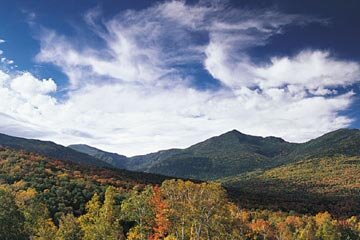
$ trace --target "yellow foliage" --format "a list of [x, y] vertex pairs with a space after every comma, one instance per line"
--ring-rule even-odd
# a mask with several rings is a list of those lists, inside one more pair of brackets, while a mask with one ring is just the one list
[[34, 198], [37, 194], [36, 190], [33, 188], [29, 188], [25, 190], [21, 190], [17, 192], [15, 196], [16, 202], [20, 206], [25, 204], [28, 201]]
[[12, 184], [12, 186], [15, 190], [22, 189], [25, 187], [26, 183], [25, 181], [21, 180], [20, 181], [16, 181], [16, 182]]
[[136, 226], [132, 228], [129, 232], [127, 236], [127, 240], [141, 240], [145, 239], [144, 235], [142, 234], [139, 226]]
[[331, 216], [328, 212], [324, 212], [322, 213], [318, 213], [315, 217], [315, 221], [317, 225], [318, 226], [319, 226], [323, 225], [326, 221], [330, 221], [332, 220]]

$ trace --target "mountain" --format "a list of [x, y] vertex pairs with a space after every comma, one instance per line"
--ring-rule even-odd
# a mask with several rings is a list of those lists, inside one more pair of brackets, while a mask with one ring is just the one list
[[340, 129], [304, 143], [289, 143], [280, 138], [274, 137], [262, 137], [247, 135], [235, 130], [226, 133], [219, 136], [214, 137], [185, 149], [174, 149], [130, 158], [127, 165], [128, 169], [155, 173], [159, 173], [171, 176], [192, 178], [205, 180], [218, 179], [225, 177], [256, 170], [257, 169], [268, 169], [304, 159], [319, 157], [344, 156], [360, 156], [360, 130], [356, 129]]
[[[272, 137], [262, 137], [246, 135], [235, 130], [216, 136], [185, 149], [171, 149], [129, 158], [115, 153], [110, 153], [84, 145], [75, 145], [67, 148], [51, 142], [11, 137], [6, 135], [0, 135], [0, 145], [16, 149], [21, 149], [54, 158], [84, 164], [89, 164], [99, 166], [113, 166], [126, 169], [121, 171], [126, 175], [131, 174], [127, 170], [160, 174], [174, 177], [189, 178], [204, 180], [215, 180], [220, 182], [229, 190], [231, 198], [239, 201], [239, 205], [244, 207], [289, 210], [294, 210], [298, 212], [309, 212], [330, 211], [339, 216], [357, 214], [360, 210], [360, 131], [356, 129], [340, 129], [304, 143], [289, 143], [280, 138]], [[128, 179], [123, 180], [117, 180], [110, 174], [104, 174], [110, 177], [105, 179], [96, 173], [103, 171], [93, 167], [94, 178], [105, 182], [116, 181], [127, 186]], [[140, 179], [150, 176], [143, 173], [133, 173]], [[76, 167], [76, 171], [81, 171], [82, 167], [91, 167], [84, 165]], [[19, 181], [17, 177], [10, 177], [8, 181]], [[13, 163], [10, 157], [9, 163]]]
[[231, 131], [196, 144], [184, 149], [171, 149], [129, 158], [115, 153], [110, 153], [85, 145], [73, 145], [66, 147], [51, 142], [20, 138], [0, 134], [0, 146], [4, 146], [36, 153], [53, 158], [71, 161], [77, 163], [90, 164], [98, 166], [113, 167], [134, 171], [154, 173], [175, 177], [205, 180], [216, 180], [258, 170], [263, 170], [306, 159], [319, 157], [346, 156], [360, 156], [360, 130], [354, 129], [341, 129], [328, 133], [320, 137], [301, 144], [287, 142], [280, 138], [272, 137], [263, 137], [247, 135], [235, 130]]
[[128, 169], [156, 173], [161, 173], [170, 176], [210, 180], [232, 175], [276, 164], [278, 158], [290, 153], [298, 144], [289, 143], [280, 138], [272, 137], [260, 137], [247, 135], [234, 130], [218, 136], [214, 137], [185, 149], [173, 149], [141, 156], [130, 157], [127, 165]]
[[356, 129], [339, 129], [304, 143], [289, 143], [280, 138], [272, 137], [260, 137], [247, 135], [234, 130], [221, 135], [214, 137], [185, 149], [171, 149], [145, 155], [127, 158], [125, 167], [132, 170], [159, 173], [171, 176], [184, 177], [219, 181], [228, 189], [231, 199], [238, 201], [238, 205], [245, 208], [270, 209], [288, 211], [292, 210], [302, 213], [315, 213], [323, 211], [328, 211], [337, 216], [347, 216], [359, 214], [360, 208], [360, 131]]
[[85, 205], [96, 192], [103, 197], [106, 187], [110, 185], [122, 190], [122, 198], [125, 198], [127, 193], [134, 187], [141, 189], [146, 185], [151, 184], [151, 185], [160, 184], [168, 178], [158, 175], [153, 174], [132, 172], [125, 170], [102, 168], [93, 165], [79, 164], [68, 161], [54, 159], [29, 152], [0, 147], [0, 188], [5, 185], [10, 186], [15, 190], [26, 191], [32, 189], [38, 193], [37, 198], [41, 200], [48, 208], [52, 217], [59, 217], [63, 213], [73, 212], [77, 215], [85, 213]]
[[67, 147], [77, 151], [94, 157], [100, 160], [117, 168], [121, 169], [125, 169], [126, 167], [127, 162], [128, 158], [126, 156], [115, 153], [106, 152], [96, 148], [83, 144], [77, 144], [73, 145], [70, 145]]
[[39, 154], [48, 157], [56, 159], [70, 161], [76, 163], [92, 165], [103, 167], [112, 167], [111, 165], [96, 158], [91, 156], [57, 144], [53, 142], [48, 141], [44, 141], [32, 139], [28, 139], [10, 136], [4, 134], [0, 134], [0, 146], [14, 149], [18, 150], [22, 150]]
[[106, 152], [87, 146], [74, 147], [74, 149], [88, 154], [117, 167], [135, 171], [155, 173], [169, 176], [187, 178], [206, 180], [213, 180], [236, 175], [257, 170], [264, 170], [305, 159], [311, 158], [341, 155], [350, 156], [360, 156], [360, 130], [354, 129], [340, 129], [304, 143], [290, 143], [280, 138], [274, 137], [263, 137], [247, 135], [235, 130], [223, 134], [209, 139], [184, 149], [177, 149], [163, 150], [158, 152], [127, 158], [124, 156]]
[[318, 157], [342, 155], [349, 156], [360, 156], [360, 129], [340, 129], [335, 131], [331, 132], [302, 144], [300, 144], [286, 157], [290, 160], [294, 161], [295, 160], [310, 158]]
[[360, 155], [356, 156], [345, 156], [337, 155], [315, 158], [311, 158], [290, 163], [274, 168], [249, 172], [221, 179], [222, 184], [230, 190], [237, 199], [240, 199], [239, 203], [244, 207], [264, 208], [289, 211], [292, 210], [305, 213], [314, 212], [329, 211], [336, 216], [358, 214], [360, 210]]

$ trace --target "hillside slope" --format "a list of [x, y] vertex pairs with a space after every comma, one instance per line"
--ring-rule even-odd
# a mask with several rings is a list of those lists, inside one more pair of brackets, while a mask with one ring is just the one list
[[206, 180], [215, 179], [269, 166], [276, 164], [277, 158], [280, 159], [280, 156], [284, 156], [293, 150], [297, 144], [289, 143], [279, 138], [271, 137], [260, 137], [243, 134], [234, 130], [218, 136], [214, 137], [185, 149], [174, 149], [130, 158], [128, 164], [128, 169], [164, 174], [170, 176], [192, 178]]
[[235, 195], [241, 200], [244, 206], [275, 208], [286, 210], [295, 210], [299, 212], [310, 212], [329, 211], [336, 215], [360, 214], [360, 156], [334, 156], [332, 157], [326, 157], [307, 159], [266, 170], [262, 170], [250, 172], [222, 179], [223, 185], [234, 191]]
[[70, 145], [67, 147], [77, 151], [94, 157], [100, 160], [117, 168], [121, 169], [125, 169], [126, 167], [127, 162], [128, 158], [126, 156], [117, 154], [118, 153], [112, 153], [101, 150], [84, 144], [73, 144], [75, 145]]
[[289, 159], [291, 161], [310, 158], [330, 156], [338, 156], [342, 155], [349, 156], [360, 156], [360, 129], [340, 129], [335, 131], [325, 134], [319, 137], [299, 145], [285, 158]]
[[67, 161], [52, 159], [32, 153], [5, 148], [0, 148], [0, 186], [3, 184], [10, 185], [17, 191], [25, 190], [29, 188], [35, 189], [38, 194], [38, 198], [46, 204], [52, 216], [56, 216], [65, 213], [73, 212], [76, 214], [83, 214], [85, 209], [85, 204], [92, 196], [95, 192], [103, 196], [106, 187], [110, 185], [114, 186], [124, 193], [136, 186], [140, 189], [148, 184], [159, 184], [167, 178], [163, 176], [151, 174], [131, 172], [126, 170], [119, 170], [97, 167], [97, 166], [78, 164]]
[[136, 171], [155, 173], [162, 174], [170, 176], [206, 180], [212, 180], [232, 176], [251, 171], [257, 170], [263, 170], [306, 159], [318, 157], [329, 157], [338, 155], [351, 156], [355, 156], [360, 155], [360, 131], [355, 129], [341, 129], [331, 132], [313, 140], [300, 144], [287, 142], [280, 138], [272, 137], [262, 137], [247, 135], [234, 130], [218, 136], [209, 139], [185, 149], [170, 149], [144, 155], [127, 158], [124, 156], [106, 152], [87, 146], [80, 145], [74, 149], [91, 155], [116, 167]]
[[10, 136], [4, 134], [0, 134], [0, 146], [5, 147], [11, 148], [17, 150], [22, 150], [35, 153], [52, 158], [64, 160], [69, 161], [76, 163], [92, 165], [106, 167], [111, 167], [111, 165], [96, 158], [91, 156], [57, 144], [53, 142], [48, 141], [44, 141], [32, 139], [28, 139]]

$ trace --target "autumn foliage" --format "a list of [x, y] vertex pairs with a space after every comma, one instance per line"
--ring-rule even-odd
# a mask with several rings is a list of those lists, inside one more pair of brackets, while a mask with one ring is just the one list
[[228, 199], [226, 190], [218, 183], [212, 182], [197, 183], [181, 180], [164, 180], [161, 185], [139, 183], [117, 176], [113, 171], [84, 169], [59, 161], [48, 161], [40, 156], [3, 149], [0, 153], [0, 240], [11, 240], [34, 239], [41, 240], [110, 240], [114, 239], [145, 240], [228, 240], [333, 240], [352, 240], [360, 239], [360, 222], [358, 216], [343, 218], [334, 218], [329, 212], [322, 212], [312, 215], [278, 211], [242, 208]]

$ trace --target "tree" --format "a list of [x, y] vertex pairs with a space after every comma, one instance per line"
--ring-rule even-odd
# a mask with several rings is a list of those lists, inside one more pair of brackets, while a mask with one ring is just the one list
[[315, 220], [318, 228], [317, 229], [316, 236], [321, 239], [324, 240], [337, 240], [341, 238], [341, 236], [340, 232], [338, 232], [330, 214], [327, 212], [323, 212], [325, 213], [319, 213], [315, 216]]
[[51, 240], [55, 239], [57, 230], [57, 228], [53, 222], [52, 219], [48, 218], [50, 219], [45, 219], [39, 223], [42, 226], [37, 228], [34, 236], [32, 236], [32, 239], [37, 240]]
[[99, 213], [100, 214], [99, 219], [100, 223], [99, 224], [101, 234], [104, 239], [118, 239], [121, 237], [122, 233], [122, 229], [120, 225], [120, 210], [115, 204], [115, 197], [116, 193], [115, 188], [111, 186], [106, 189], [105, 196], [104, 204], [102, 206]]
[[122, 235], [122, 230], [119, 222], [120, 220], [118, 213], [121, 211], [115, 207], [115, 188], [111, 187], [108, 187], [105, 193], [105, 198], [104, 203], [105, 204], [101, 205], [98, 194], [94, 194], [91, 200], [87, 203], [86, 208], [86, 213], [79, 218], [80, 226], [84, 233], [84, 240], [91, 240], [120, 239]]
[[301, 240], [315, 240], [316, 238], [316, 224], [312, 217], [309, 217], [305, 219], [306, 223], [306, 224], [304, 228], [303, 228], [299, 231], [299, 235], [298, 239]]
[[150, 238], [154, 240], [159, 240], [164, 239], [165, 236], [167, 236], [168, 231], [170, 228], [170, 222], [168, 219], [168, 212], [169, 210], [167, 205], [163, 199], [162, 197], [161, 190], [158, 186], [154, 186], [156, 187], [153, 187], [153, 195], [151, 199], [150, 200], [151, 204], [153, 207], [155, 215], [155, 224], [153, 228], [153, 233]]
[[95, 193], [91, 199], [86, 205], [86, 214], [80, 216], [79, 220], [80, 226], [84, 233], [84, 240], [95, 240], [97, 239], [97, 235], [96, 230], [97, 232], [96, 225], [99, 217], [100, 207], [100, 202], [99, 197], [97, 193]]
[[[271, 226], [268, 222], [263, 219], [257, 219], [254, 221], [249, 225], [251, 229], [256, 235], [257, 236], [261, 236], [263, 240], [264, 239], [271, 239], [271, 237], [273, 234], [273, 230]], [[287, 231], [286, 235], [287, 238], [288, 233], [288, 231]], [[284, 237], [285, 237], [285, 236], [281, 236]]]
[[0, 239], [5, 240], [11, 240], [16, 239], [20, 240], [23, 239], [27, 239], [25, 232], [24, 224], [25, 218], [19, 210], [15, 202], [14, 196], [7, 190], [3, 189], [0, 189]]
[[41, 202], [35, 197], [36, 195], [32, 189], [28, 189], [28, 190], [24, 192], [20, 192], [17, 196], [17, 200], [19, 207], [21, 211], [25, 217], [25, 227], [27, 232], [33, 239], [46, 240], [54, 239], [57, 229], [51, 218], [48, 210], [45, 204]]
[[83, 236], [83, 234], [78, 221], [74, 216], [73, 214], [66, 214], [68, 215], [63, 215], [60, 219], [59, 224], [59, 228], [56, 235], [56, 239], [59, 240], [81, 240]]
[[178, 239], [204, 239], [223, 239], [230, 238], [231, 229], [232, 215], [230, 211], [225, 191], [218, 183], [206, 183], [196, 184], [190, 181], [174, 180], [168, 180], [163, 182], [161, 189], [166, 203], [169, 207], [169, 219], [171, 223], [171, 234], [175, 236]]
[[153, 195], [153, 191], [151, 186], [147, 186], [141, 193], [136, 189], [134, 189], [130, 192], [128, 197], [124, 200], [121, 206], [121, 210], [124, 220], [136, 222], [136, 226], [132, 228], [128, 234], [128, 239], [148, 239], [152, 232], [152, 227], [154, 224], [155, 214], [151, 204], [151, 199]]

